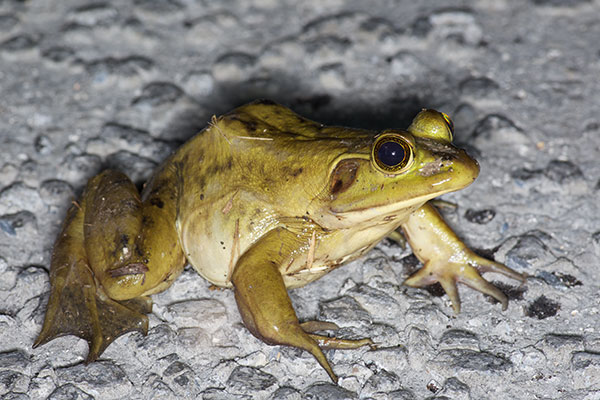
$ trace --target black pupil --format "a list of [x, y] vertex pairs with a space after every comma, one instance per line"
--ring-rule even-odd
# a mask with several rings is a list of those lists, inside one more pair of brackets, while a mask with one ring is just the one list
[[394, 141], [387, 141], [379, 146], [377, 153], [378, 159], [384, 164], [390, 167], [392, 167], [402, 163], [405, 157], [405, 151], [403, 147], [398, 143]]

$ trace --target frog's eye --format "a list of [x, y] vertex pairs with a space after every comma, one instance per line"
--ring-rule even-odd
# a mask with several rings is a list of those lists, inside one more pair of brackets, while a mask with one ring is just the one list
[[383, 172], [391, 174], [397, 174], [403, 172], [405, 168], [410, 164], [413, 156], [412, 146], [404, 137], [397, 134], [389, 133], [391, 134], [383, 134], [376, 138], [372, 151], [372, 158], [376, 166]]
[[442, 112], [441, 113], [449, 129], [450, 137], [450, 141], [452, 141], [454, 132], [454, 124], [451, 118], [446, 114]]

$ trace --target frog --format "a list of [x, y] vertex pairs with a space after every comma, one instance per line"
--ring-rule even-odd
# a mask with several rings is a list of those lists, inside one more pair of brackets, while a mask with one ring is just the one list
[[89, 180], [80, 198], [68, 210], [51, 257], [49, 277], [51, 287], [44, 322], [34, 348], [63, 335], [75, 335], [89, 342], [87, 362], [95, 361], [114, 340], [128, 332], [147, 333], [152, 304], [151, 295], [167, 289], [188, 264], [215, 287], [231, 288], [243, 323], [253, 335], [270, 345], [290, 346], [310, 352], [334, 382], [339, 381], [323, 351], [327, 349], [356, 349], [364, 346], [377, 347], [371, 338], [345, 339], [323, 332], [339, 328], [333, 322], [314, 320], [299, 322], [287, 290], [301, 287], [364, 255], [384, 239], [404, 237], [423, 266], [402, 283], [419, 288], [439, 282], [448, 296], [455, 314], [460, 311], [459, 282], [494, 298], [506, 309], [509, 300], [500, 290], [481, 275], [492, 271], [524, 283], [527, 276], [495, 261], [477, 255], [452, 231], [430, 200], [470, 185], [479, 174], [479, 164], [464, 150], [453, 145], [454, 124], [447, 114], [430, 109], [420, 110], [407, 129], [387, 129], [379, 131], [324, 125], [302, 117], [283, 105], [267, 100], [257, 100], [209, 121], [208, 126], [168, 157], [141, 190], [122, 172], [107, 169]]

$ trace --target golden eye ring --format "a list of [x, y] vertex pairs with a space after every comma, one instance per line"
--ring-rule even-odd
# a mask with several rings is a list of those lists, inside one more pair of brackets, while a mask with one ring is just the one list
[[377, 137], [373, 145], [371, 157], [376, 167], [383, 172], [387, 174], [398, 174], [402, 172], [411, 164], [413, 157], [413, 149], [411, 144], [402, 136], [395, 133], [385, 133]]

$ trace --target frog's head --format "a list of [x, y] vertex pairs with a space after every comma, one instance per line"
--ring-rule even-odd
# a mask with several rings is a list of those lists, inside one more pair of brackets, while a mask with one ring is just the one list
[[370, 224], [389, 221], [400, 220], [430, 199], [445, 193], [462, 189], [474, 181], [479, 172], [479, 164], [463, 150], [452, 146], [453, 126], [449, 116], [433, 110], [423, 110], [415, 118], [406, 131], [392, 129], [383, 131], [361, 145], [339, 155], [329, 167], [328, 181], [324, 189], [311, 205], [311, 213], [314, 219], [323, 226], [329, 228], [342, 228], [364, 223]]

